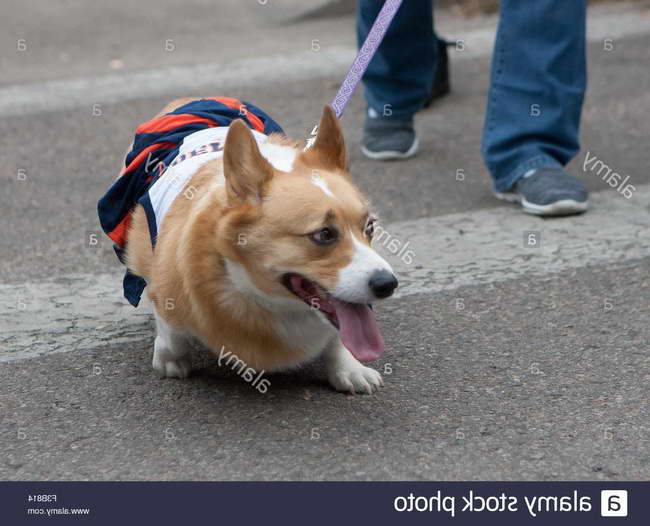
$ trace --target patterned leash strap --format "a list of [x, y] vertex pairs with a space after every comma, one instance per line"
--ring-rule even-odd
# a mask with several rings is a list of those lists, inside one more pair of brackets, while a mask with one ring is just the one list
[[[382, 41], [390, 24], [401, 4], [403, 0], [386, 0], [348, 72], [331, 104], [338, 118], [340, 119], [358, 84], [366, 70], [377, 49]], [[309, 138], [306, 143], [305, 151], [309, 149], [314, 143], [318, 129], [318, 124], [312, 130]]]

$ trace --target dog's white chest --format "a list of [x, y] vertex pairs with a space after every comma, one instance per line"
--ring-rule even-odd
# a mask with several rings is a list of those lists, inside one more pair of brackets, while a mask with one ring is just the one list
[[299, 349], [303, 351], [308, 357], [308, 359], [314, 358], [320, 354], [331, 340], [336, 334], [336, 330], [315, 311], [294, 311], [290, 312], [280, 312], [275, 314], [275, 327], [276, 332], [288, 348]]

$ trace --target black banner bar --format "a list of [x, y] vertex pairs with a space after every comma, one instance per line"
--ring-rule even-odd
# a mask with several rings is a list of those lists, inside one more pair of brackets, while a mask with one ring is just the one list
[[11, 526], [39, 524], [144, 525], [255, 525], [262, 524], [342, 526], [352, 524], [374, 525], [489, 524], [510, 525], [533, 524], [573, 525], [614, 524], [650, 524], [650, 482], [0, 482], [0, 524]]

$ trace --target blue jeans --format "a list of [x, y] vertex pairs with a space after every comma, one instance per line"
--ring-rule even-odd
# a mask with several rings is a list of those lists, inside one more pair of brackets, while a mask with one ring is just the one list
[[[528, 170], [542, 166], [564, 166], [578, 153], [580, 117], [586, 84], [585, 30], [586, 0], [500, 0], [500, 19], [494, 51], [482, 144], [482, 153], [496, 192], [508, 191]], [[385, 118], [410, 120], [420, 108], [431, 90], [436, 54], [434, 42], [432, 3], [427, 0], [404, 0], [364, 77], [365, 95], [368, 105]], [[357, 33], [359, 43], [363, 41], [383, 4], [383, 0], [358, 0]]]

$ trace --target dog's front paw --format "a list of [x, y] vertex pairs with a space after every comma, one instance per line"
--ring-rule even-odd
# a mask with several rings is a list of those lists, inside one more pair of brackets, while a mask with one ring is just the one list
[[174, 378], [187, 378], [191, 371], [191, 357], [189, 353], [179, 355], [174, 353], [156, 338], [152, 363], [153, 368], [161, 377]]
[[154, 369], [161, 377], [174, 378], [179, 378], [183, 379], [188, 377], [191, 371], [191, 360], [186, 356], [175, 359], [166, 359], [162, 358], [155, 353], [152, 364]]
[[328, 372], [328, 378], [331, 385], [338, 391], [364, 393], [370, 394], [384, 384], [383, 380], [379, 372], [371, 368], [365, 366], [356, 361], [347, 361], [343, 364], [339, 364], [338, 367], [332, 367]]

